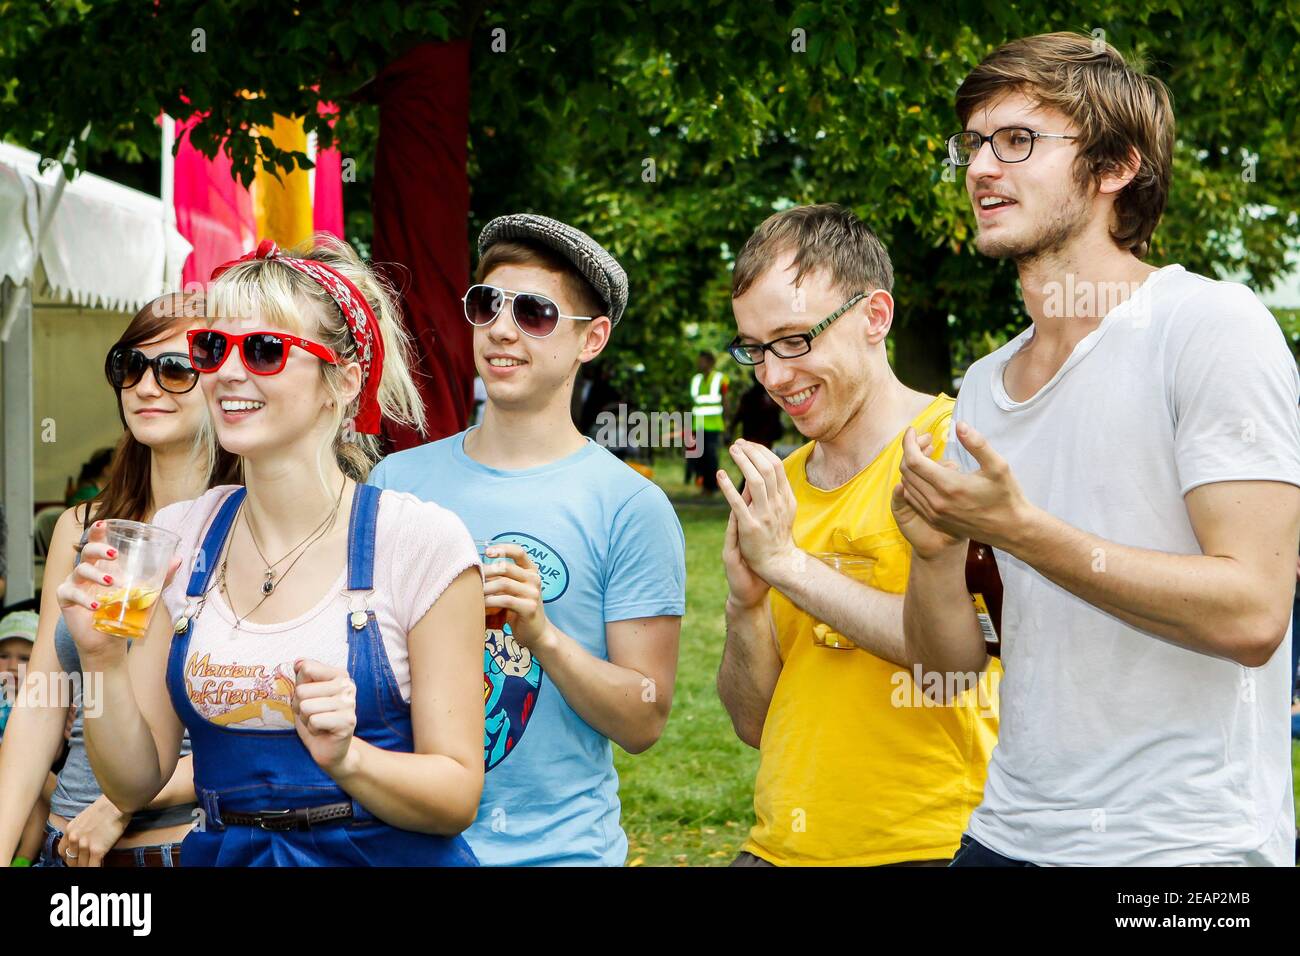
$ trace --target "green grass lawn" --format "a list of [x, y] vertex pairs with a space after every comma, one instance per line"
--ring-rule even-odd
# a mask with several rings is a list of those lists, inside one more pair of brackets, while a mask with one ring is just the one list
[[[620, 777], [624, 827], [629, 839], [628, 865], [725, 865], [734, 857], [753, 822], [752, 789], [758, 753], [738, 740], [713, 686], [723, 644], [726, 585], [719, 558], [727, 512], [725, 504], [700, 504], [678, 504], [677, 509], [686, 537], [687, 607], [682, 629], [679, 669], [671, 718], [661, 739], [648, 752], [632, 757], [615, 747], [615, 762]], [[675, 475], [680, 485], [680, 468]]]
[[[737, 740], [713, 686], [724, 640], [724, 607], [726, 587], [720, 556], [728, 509], [719, 495], [707, 503], [700, 500], [698, 491], [683, 484], [681, 460], [661, 459], [655, 465], [655, 479], [673, 499], [686, 537], [687, 609], [682, 628], [679, 670], [672, 714], [662, 738], [648, 752], [632, 757], [615, 746], [615, 762], [621, 781], [622, 821], [629, 840], [628, 866], [726, 865], [735, 855], [753, 823], [752, 790], [758, 753]], [[1293, 742], [1293, 776], [1300, 808], [1300, 742]], [[727, 463], [728, 471], [736, 478], [735, 466]]]
[[[1295, 793], [1295, 798], [1297, 821], [1297, 826], [1300, 827], [1300, 741], [1293, 739], [1292, 748], [1293, 789]], [[1300, 860], [1297, 860], [1297, 866], [1300, 866]]]

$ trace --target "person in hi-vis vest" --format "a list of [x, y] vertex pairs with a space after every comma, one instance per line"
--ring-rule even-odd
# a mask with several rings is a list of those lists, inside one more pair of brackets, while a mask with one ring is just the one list
[[696, 441], [702, 443], [699, 455], [688, 440], [685, 481], [690, 485], [693, 475], [699, 475], [702, 479], [703, 495], [710, 496], [719, 489], [716, 474], [718, 466], [718, 451], [725, 428], [724, 417], [724, 402], [729, 383], [725, 374], [715, 370], [715, 357], [710, 351], [700, 351], [698, 358], [698, 371], [692, 378], [690, 386], [692, 405], [691, 431]]

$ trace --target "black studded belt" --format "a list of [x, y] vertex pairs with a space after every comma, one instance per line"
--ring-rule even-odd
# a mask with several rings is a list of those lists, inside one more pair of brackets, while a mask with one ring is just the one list
[[318, 807], [260, 811], [249, 813], [222, 811], [220, 817], [224, 825], [253, 826], [269, 831], [306, 831], [319, 824], [343, 822], [354, 818], [352, 802], [342, 802]]

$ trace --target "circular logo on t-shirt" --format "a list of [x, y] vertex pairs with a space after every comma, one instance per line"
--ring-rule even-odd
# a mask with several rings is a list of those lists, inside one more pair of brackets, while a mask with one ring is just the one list
[[522, 547], [536, 566], [541, 577], [543, 603], [550, 603], [564, 594], [567, 589], [569, 581], [569, 572], [563, 558], [548, 545], [536, 537], [520, 532], [504, 532], [491, 539], [493, 543], [513, 543]]

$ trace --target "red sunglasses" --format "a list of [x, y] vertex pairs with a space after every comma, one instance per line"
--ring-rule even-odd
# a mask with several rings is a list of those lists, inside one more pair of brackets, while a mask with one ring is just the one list
[[273, 375], [283, 370], [291, 348], [296, 346], [329, 364], [339, 364], [339, 359], [335, 352], [324, 345], [290, 334], [263, 331], [240, 334], [233, 334], [211, 329], [195, 329], [187, 332], [190, 361], [195, 370], [204, 374], [216, 372], [223, 364], [233, 350], [238, 349], [245, 368], [251, 373], [259, 375]]

